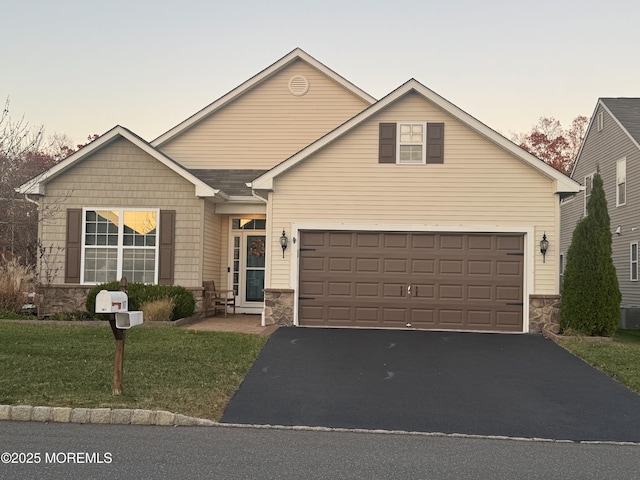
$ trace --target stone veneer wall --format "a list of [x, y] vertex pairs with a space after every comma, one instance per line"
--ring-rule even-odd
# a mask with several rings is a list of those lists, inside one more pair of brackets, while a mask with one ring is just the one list
[[264, 317], [265, 325], [280, 325], [289, 326], [293, 325], [294, 311], [294, 289], [264, 289], [265, 306], [264, 311]]
[[547, 329], [553, 333], [558, 334], [560, 330], [560, 311], [561, 297], [558, 295], [530, 295], [529, 300], [529, 333], [542, 333], [543, 329]]
[[[47, 287], [39, 287], [36, 302], [38, 310], [38, 316], [41, 318], [57, 313], [73, 312], [80, 311], [87, 311], [85, 306], [87, 294], [94, 285], [86, 285], [67, 284], [63, 285], [54, 285]], [[193, 293], [196, 303], [195, 310], [196, 314], [202, 312], [202, 287], [198, 288], [186, 288]]]

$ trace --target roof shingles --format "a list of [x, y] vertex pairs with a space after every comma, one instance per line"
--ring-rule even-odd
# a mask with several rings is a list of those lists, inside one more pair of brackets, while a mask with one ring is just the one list
[[266, 170], [236, 169], [191, 169], [189, 172], [211, 187], [218, 189], [231, 196], [252, 196], [251, 188], [247, 187], [246, 183], [250, 182], [268, 171]]
[[600, 99], [609, 110], [622, 125], [636, 142], [640, 144], [640, 98], [602, 98]]

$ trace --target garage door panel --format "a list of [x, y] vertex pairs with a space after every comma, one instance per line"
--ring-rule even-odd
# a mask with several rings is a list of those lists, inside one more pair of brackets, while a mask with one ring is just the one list
[[439, 325], [450, 328], [462, 329], [464, 325], [463, 318], [464, 318], [462, 309], [439, 309]]
[[329, 297], [341, 296], [346, 297], [352, 297], [352, 283], [348, 282], [329, 282], [328, 293]]
[[363, 273], [380, 273], [380, 258], [356, 258], [356, 271]]
[[324, 288], [326, 283], [319, 281], [305, 281], [300, 284], [300, 291], [301, 295], [308, 296], [324, 296], [325, 292]]
[[340, 258], [330, 257], [329, 260], [329, 272], [351, 272], [352, 268], [353, 258]]
[[469, 285], [467, 292], [467, 299], [472, 300], [486, 300], [490, 301], [493, 297], [492, 287], [488, 285]]
[[408, 246], [408, 238], [406, 234], [385, 233], [384, 236], [384, 248], [389, 249], [397, 248], [406, 249]]
[[519, 236], [510, 235], [508, 236], [496, 236], [496, 251], [505, 251], [522, 252], [524, 247], [524, 236]]
[[440, 240], [439, 245], [441, 250], [462, 250], [464, 246], [464, 236], [462, 235], [441, 234], [439, 237]]
[[480, 310], [470, 309], [467, 313], [468, 321], [468, 325], [472, 328], [488, 328], [491, 326], [493, 313], [492, 310]]
[[325, 270], [325, 258], [319, 257], [302, 257], [300, 261], [300, 266], [302, 271], [311, 272], [309, 271], [322, 272]]
[[377, 249], [380, 248], [381, 242], [381, 234], [377, 233], [356, 233], [356, 244], [357, 248], [373, 248]]
[[487, 235], [478, 235], [474, 236], [468, 236], [468, 249], [474, 252], [474, 255], [478, 251], [490, 252], [494, 249], [493, 241], [495, 237]]
[[467, 263], [467, 270], [469, 275], [477, 275], [492, 276], [494, 263], [490, 260], [469, 260]]
[[377, 283], [365, 283], [358, 282], [356, 285], [356, 297], [372, 297], [377, 298], [380, 294], [380, 285]]
[[398, 283], [384, 283], [383, 286], [383, 296], [386, 298], [390, 297], [393, 298], [399, 298], [397, 297], [403, 298], [405, 295], [406, 284]]
[[496, 289], [496, 299], [501, 301], [508, 302], [513, 302], [522, 301], [522, 289], [518, 286], [509, 287], [507, 286], [497, 286]]
[[333, 248], [338, 247], [352, 247], [353, 245], [354, 235], [349, 232], [330, 232], [328, 245]]
[[413, 296], [416, 298], [426, 300], [435, 299], [435, 284], [413, 284]]
[[519, 277], [522, 275], [522, 263], [517, 261], [509, 261], [505, 260], [503, 261], [497, 261], [496, 264], [497, 275], [502, 277], [506, 276]]
[[379, 309], [376, 307], [355, 307], [355, 319], [356, 323], [365, 323], [369, 324], [374, 323], [379, 323]]
[[345, 326], [406, 328], [407, 324], [414, 328], [501, 331], [523, 331], [523, 307], [524, 235], [512, 234], [425, 233], [381, 232], [304, 232], [300, 233], [300, 295], [298, 318], [301, 325]]
[[511, 331], [521, 331], [521, 323], [522, 325], [521, 312], [519, 311], [497, 311], [496, 314], [496, 325], [500, 330]]
[[438, 298], [441, 299], [462, 301], [464, 297], [463, 298], [464, 287], [461, 285], [440, 285], [438, 292]]
[[431, 234], [423, 234], [419, 235], [411, 235], [411, 246], [415, 249], [420, 251], [429, 250], [432, 252], [435, 251], [436, 245], [436, 239], [435, 235]]
[[433, 259], [428, 260], [424, 259], [415, 259], [411, 261], [411, 269], [409, 273], [414, 274], [435, 274], [435, 267], [436, 261]]
[[406, 326], [407, 318], [407, 308], [384, 308], [383, 306], [382, 311], [382, 319], [381, 319], [383, 323], [395, 323], [402, 327]]

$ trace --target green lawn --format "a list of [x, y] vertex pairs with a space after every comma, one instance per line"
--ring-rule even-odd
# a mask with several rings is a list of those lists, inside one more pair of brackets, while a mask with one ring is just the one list
[[640, 330], [621, 330], [613, 337], [613, 341], [607, 342], [591, 342], [578, 338], [567, 339], [560, 337], [560, 344], [576, 355], [634, 391], [640, 394]]
[[236, 333], [190, 331], [172, 327], [139, 327], [129, 330], [126, 335], [122, 396], [111, 395], [113, 374], [115, 342], [109, 326], [42, 325], [0, 321], [0, 404], [22, 404], [46, 406], [130, 408], [156, 409], [214, 420], [219, 420], [228, 401], [237, 389], [266, 341], [266, 337]]

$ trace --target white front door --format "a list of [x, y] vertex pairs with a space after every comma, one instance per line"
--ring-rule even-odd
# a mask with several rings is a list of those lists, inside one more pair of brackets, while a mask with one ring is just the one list
[[237, 306], [249, 308], [256, 307], [262, 308], [264, 301], [264, 295], [265, 257], [266, 253], [265, 244], [265, 219], [251, 219], [233, 218], [231, 229], [231, 277], [232, 288], [237, 292]]

